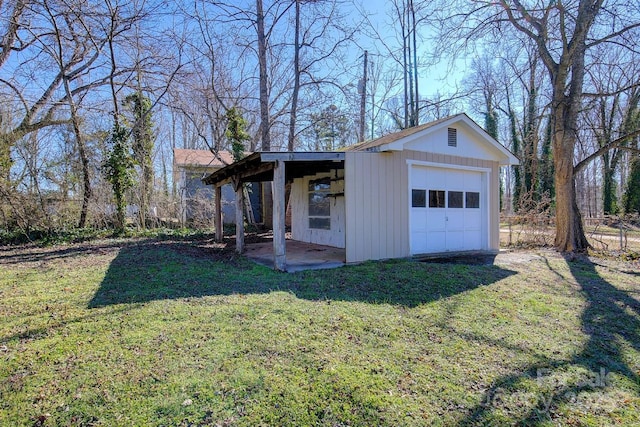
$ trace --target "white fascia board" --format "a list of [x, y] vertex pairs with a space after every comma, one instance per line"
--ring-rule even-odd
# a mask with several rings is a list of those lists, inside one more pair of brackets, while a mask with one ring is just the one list
[[403, 151], [404, 145], [443, 128], [449, 127], [455, 123], [462, 122], [468, 126], [473, 131], [487, 144], [499, 153], [498, 159], [500, 166], [515, 165], [520, 165], [519, 159], [505, 147], [488, 134], [487, 132], [465, 114], [459, 114], [443, 122], [412, 134], [393, 142], [378, 146], [374, 151]]

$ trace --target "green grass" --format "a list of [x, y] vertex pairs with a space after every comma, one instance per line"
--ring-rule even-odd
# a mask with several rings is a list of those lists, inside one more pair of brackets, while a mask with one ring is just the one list
[[487, 266], [400, 261], [374, 262], [332, 270], [282, 274], [254, 264], [204, 240], [190, 241], [110, 240], [80, 245], [0, 250], [0, 425], [325, 425], [329, 426], [364, 425], [640, 425], [640, 280], [637, 263], [584, 259], [569, 262], [553, 252], [515, 254], [509, 263]]

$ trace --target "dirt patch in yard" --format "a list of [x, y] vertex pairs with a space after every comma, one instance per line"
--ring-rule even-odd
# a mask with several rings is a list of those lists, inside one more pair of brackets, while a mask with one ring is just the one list
[[568, 258], [561, 253], [552, 248], [544, 247], [539, 248], [527, 249], [503, 249], [497, 254], [474, 253], [451, 255], [446, 255], [421, 259], [419, 261], [443, 264], [486, 265], [495, 265], [503, 267], [513, 266], [516, 270], [522, 268], [522, 265], [533, 263], [542, 260], [560, 259], [564, 258], [570, 260], [581, 258], [588, 258], [589, 262], [605, 267], [627, 273], [636, 274], [640, 275], [640, 260], [635, 253], [627, 253], [616, 251], [595, 251], [589, 255], [578, 255]]
[[502, 250], [496, 257], [495, 264], [500, 265], [510, 265], [530, 263], [530, 262], [539, 260], [543, 257], [542, 253], [544, 253], [544, 257], [555, 256], [561, 256], [558, 252], [548, 249], [542, 249], [540, 250]]

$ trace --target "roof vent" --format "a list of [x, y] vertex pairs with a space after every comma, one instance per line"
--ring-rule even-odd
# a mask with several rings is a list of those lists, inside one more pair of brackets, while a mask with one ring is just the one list
[[448, 128], [448, 146], [451, 147], [457, 147], [457, 129], [453, 128]]

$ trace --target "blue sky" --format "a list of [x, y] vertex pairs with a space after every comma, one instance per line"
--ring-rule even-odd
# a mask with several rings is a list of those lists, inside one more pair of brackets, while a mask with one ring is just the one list
[[[452, 68], [446, 59], [422, 69], [420, 73], [420, 89], [421, 95], [428, 96], [455, 92], [457, 87], [464, 76], [467, 61], [463, 58], [458, 58]], [[392, 4], [387, 0], [357, 0], [356, 3], [362, 3], [361, 8], [368, 12], [369, 19], [377, 28], [378, 33], [393, 39], [393, 32], [390, 27], [394, 20], [390, 16]], [[419, 43], [419, 55], [427, 55], [433, 51], [429, 38], [435, 36], [435, 32], [430, 30], [428, 25], [422, 25], [418, 31], [424, 40]], [[365, 37], [361, 37], [359, 43], [372, 52], [384, 50], [384, 46], [377, 46], [375, 41]]]

